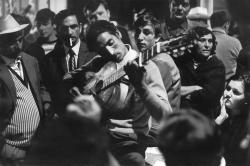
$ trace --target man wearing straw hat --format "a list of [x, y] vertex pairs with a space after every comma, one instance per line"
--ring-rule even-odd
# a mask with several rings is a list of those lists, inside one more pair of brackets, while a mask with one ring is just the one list
[[37, 60], [21, 51], [23, 34], [22, 31], [29, 25], [27, 24], [20, 25], [11, 15], [8, 15], [0, 18], [0, 102], [0, 165], [11, 164], [19, 165], [17, 164], [23, 160], [30, 145], [31, 145], [31, 141], [35, 133], [44, 114], [45, 107], [49, 107], [50, 96], [41, 85], [40, 75]]

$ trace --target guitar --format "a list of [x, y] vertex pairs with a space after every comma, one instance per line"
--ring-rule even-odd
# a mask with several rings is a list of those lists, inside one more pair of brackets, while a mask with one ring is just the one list
[[[110, 61], [103, 66], [97, 73], [94, 73], [94, 77], [89, 80], [83, 87], [80, 91], [84, 94], [92, 94], [100, 103], [104, 107], [109, 110], [120, 110], [124, 108], [124, 100], [120, 99], [121, 94], [119, 84], [116, 84], [116, 82], [122, 79], [126, 74], [124, 70], [123, 66], [118, 69], [115, 63]], [[179, 50], [184, 50], [188, 48], [192, 47], [192, 43], [188, 39], [188, 35], [182, 35], [175, 38], [169, 40], [156, 43], [155, 45], [148, 49], [143, 52], [139, 53], [135, 59], [138, 62], [139, 66], [143, 66], [146, 62], [154, 57], [158, 54], [162, 52], [166, 52], [168, 53], [175, 52]]]

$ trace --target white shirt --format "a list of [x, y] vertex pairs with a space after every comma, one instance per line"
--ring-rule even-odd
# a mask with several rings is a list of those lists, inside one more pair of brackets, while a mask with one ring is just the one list
[[[119, 69], [126, 65], [128, 61], [133, 61], [131, 60], [137, 59], [135, 58], [139, 55], [138, 54], [135, 50], [131, 49], [131, 46], [129, 45], [125, 45], [128, 47], [128, 51], [126, 55], [124, 57], [122, 61], [118, 63], [116, 63], [117, 69]], [[124, 84], [125, 83], [120, 83], [120, 101], [125, 101], [126, 98], [128, 93], [128, 89], [129, 89], [128, 85]], [[127, 79], [128, 79], [128, 76], [127, 75], [123, 76]]]
[[11, 68], [12, 69], [24, 80], [24, 76], [23, 69], [21, 61], [21, 57], [18, 57], [15, 61], [15, 62], [9, 65]]
[[[81, 44], [80, 40], [79, 40], [76, 45], [72, 47], [73, 52], [75, 53], [74, 58], [75, 56], [75, 62], [77, 68], [78, 57], [80, 46], [80, 42]], [[69, 60], [70, 56], [68, 52], [65, 53], [67, 54], [66, 56], [67, 68], [69, 72]], [[65, 50], [66, 52], [66, 46], [64, 46]]]

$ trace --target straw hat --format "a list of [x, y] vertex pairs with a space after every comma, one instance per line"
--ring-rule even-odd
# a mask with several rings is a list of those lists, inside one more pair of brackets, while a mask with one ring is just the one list
[[208, 12], [206, 8], [202, 7], [197, 7], [190, 9], [190, 10], [187, 16], [187, 19], [191, 20], [200, 19], [209, 19], [210, 17], [208, 14]]
[[17, 32], [22, 30], [28, 26], [28, 24], [24, 24], [20, 25], [11, 15], [6, 15], [8, 16], [2, 17], [0, 19], [0, 35], [12, 33]]

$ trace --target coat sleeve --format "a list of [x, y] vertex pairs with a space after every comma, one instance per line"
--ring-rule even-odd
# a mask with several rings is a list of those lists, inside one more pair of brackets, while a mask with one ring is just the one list
[[0, 79], [0, 152], [5, 143], [5, 140], [3, 136], [2, 137], [2, 133], [8, 124], [10, 119], [11, 113], [14, 107], [14, 103], [10, 93], [11, 93], [8, 89], [6, 84], [5, 83], [5, 82]]
[[166, 92], [162, 78], [159, 70], [157, 66], [151, 61], [149, 61], [145, 67], [146, 71], [146, 76], [145, 81], [147, 85], [143, 91], [142, 95], [141, 93], [140, 95], [144, 102], [148, 110], [152, 117], [156, 119], [157, 121], [161, 120], [164, 115], [173, 111], [169, 103], [168, 97]]

